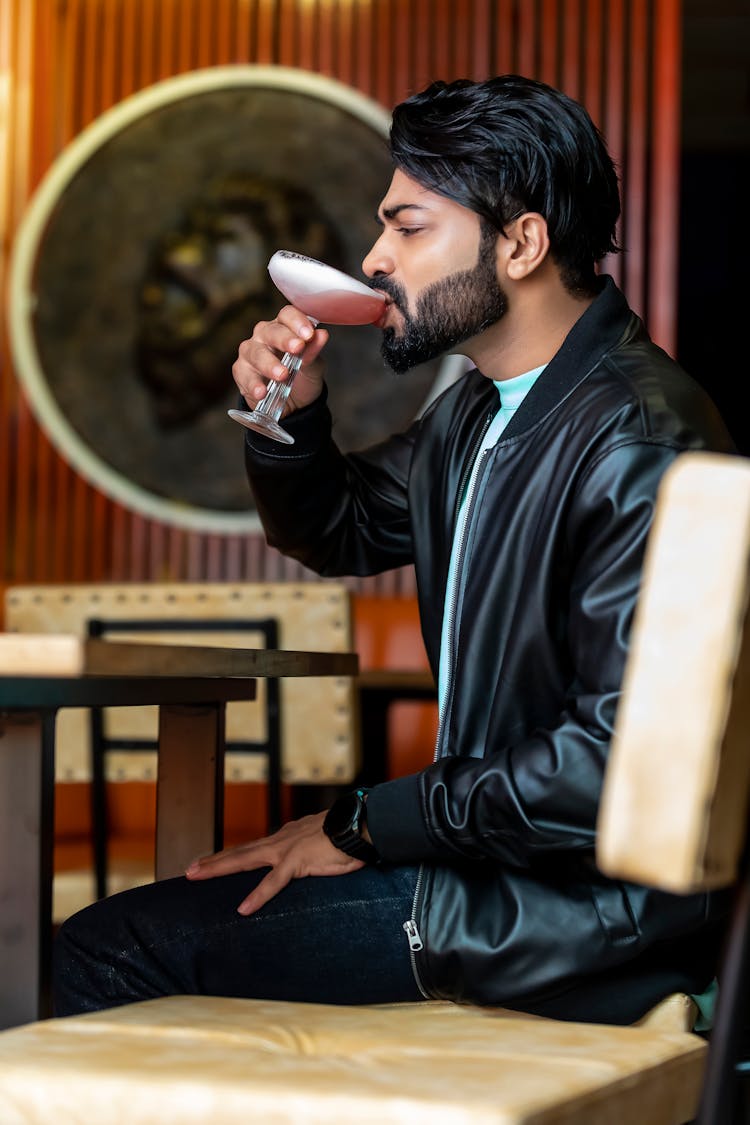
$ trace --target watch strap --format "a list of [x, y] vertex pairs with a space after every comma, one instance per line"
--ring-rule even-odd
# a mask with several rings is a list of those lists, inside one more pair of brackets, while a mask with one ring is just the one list
[[330, 808], [324, 820], [323, 829], [337, 848], [350, 856], [371, 864], [380, 863], [380, 856], [375, 847], [362, 837], [362, 828], [366, 819], [366, 804], [367, 790], [361, 787], [356, 790], [339, 797]]

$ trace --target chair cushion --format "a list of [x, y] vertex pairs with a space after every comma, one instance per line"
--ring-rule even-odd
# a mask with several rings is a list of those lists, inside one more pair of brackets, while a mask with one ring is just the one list
[[645, 1026], [617, 1027], [562, 1022], [499, 1011], [432, 1002], [364, 1007], [350, 1007], [199, 997], [170, 997], [76, 1017], [43, 1021], [0, 1033], [0, 1119], [4, 1125], [40, 1125], [62, 1120], [68, 1125], [159, 1125], [163, 1122], [284, 1125], [324, 1125], [344, 1121], [414, 1125], [518, 1125], [533, 1122], [591, 1125], [636, 1120], [641, 1125], [680, 1125], [695, 1114], [707, 1045], [692, 1033]]

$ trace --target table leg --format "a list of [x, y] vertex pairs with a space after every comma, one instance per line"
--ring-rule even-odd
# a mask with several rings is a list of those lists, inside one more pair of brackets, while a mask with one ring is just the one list
[[224, 751], [225, 747], [225, 706], [222, 702], [204, 705], [161, 705], [159, 711], [159, 747], [158, 754], [155, 876], [159, 879], [180, 875], [193, 858], [220, 850], [223, 839]]
[[0, 1027], [5, 1028], [51, 1015], [50, 986], [51, 969], [54, 784], [54, 712], [43, 713], [7, 713], [0, 716]]

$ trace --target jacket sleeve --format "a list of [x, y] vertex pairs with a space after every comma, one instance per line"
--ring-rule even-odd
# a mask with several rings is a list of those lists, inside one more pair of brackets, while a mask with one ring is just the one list
[[526, 867], [546, 853], [548, 863], [551, 853], [590, 852], [594, 845], [598, 806], [640, 582], [643, 557], [660, 477], [677, 452], [672, 446], [630, 444], [602, 458], [579, 486], [559, 533], [556, 557], [569, 559], [559, 598], [567, 600], [564, 631], [559, 640], [562, 689], [558, 708], [509, 742], [507, 714], [499, 724], [491, 709], [482, 744], [462, 745], [461, 724], [444, 717], [441, 726], [451, 742], [449, 752], [418, 774], [389, 781], [373, 788], [368, 797], [368, 828], [382, 857], [391, 862], [449, 862], [481, 858]]
[[294, 444], [286, 447], [247, 430], [245, 461], [249, 483], [269, 544], [322, 576], [369, 575], [413, 562], [407, 498], [407, 485], [412, 446], [420, 424], [416, 421], [408, 432], [391, 438], [363, 452], [343, 455], [331, 438], [332, 424], [325, 393], [313, 404], [290, 415], [283, 424], [294, 437]]

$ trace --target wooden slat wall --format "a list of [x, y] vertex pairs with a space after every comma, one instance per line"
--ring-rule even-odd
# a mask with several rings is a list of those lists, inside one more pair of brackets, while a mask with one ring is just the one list
[[[436, 78], [482, 77], [510, 70], [540, 77], [583, 101], [605, 134], [622, 174], [624, 203], [621, 237], [628, 252], [607, 265], [661, 345], [674, 352], [678, 175], [679, 72], [681, 0], [0, 0], [0, 288], [4, 289], [12, 240], [30, 193], [64, 146], [101, 113], [128, 95], [158, 81], [196, 68], [237, 63], [277, 64], [305, 69], [343, 81], [387, 107]], [[4, 319], [0, 325], [0, 582], [112, 580], [300, 580], [309, 574], [266, 548], [262, 536], [204, 534], [164, 525], [121, 507], [84, 481], [54, 450], [36, 422], [14, 378]], [[412, 592], [413, 574], [407, 570], [352, 584], [352, 589], [385, 594]]]

